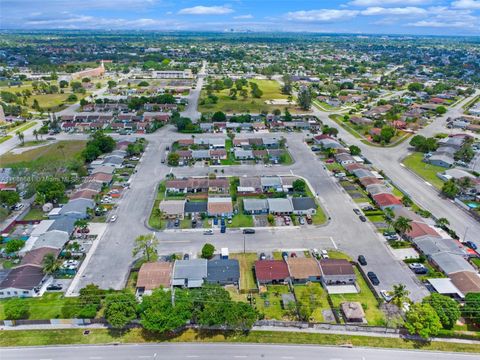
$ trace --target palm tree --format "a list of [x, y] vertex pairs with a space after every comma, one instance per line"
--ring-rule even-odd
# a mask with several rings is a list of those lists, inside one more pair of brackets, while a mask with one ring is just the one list
[[18, 137], [21, 143], [21, 146], [25, 145], [24, 144], [24, 134], [22, 132], [18, 131], [17, 130], [16, 134]]
[[391, 229], [394, 221], [394, 213], [392, 209], [390, 208], [385, 208], [384, 212], [385, 216], [385, 222], [387, 223], [389, 231]]
[[135, 246], [133, 250], [133, 256], [137, 256], [140, 253], [142, 253], [148, 263], [151, 260], [155, 260], [157, 256], [157, 251], [156, 249], [159, 243], [159, 241], [154, 234], [148, 234], [146, 235], [142, 235], [138, 236], [135, 240]]
[[49, 275], [54, 273], [58, 270], [59, 266], [57, 262], [57, 260], [54, 254], [53, 253], [49, 253], [44, 256], [44, 257], [42, 261], [43, 270], [44, 274], [45, 274]]
[[77, 219], [74, 224], [76, 227], [82, 230], [84, 230], [88, 227], [88, 223], [87, 220], [83, 219]]
[[411, 219], [401, 216], [397, 218], [397, 219], [393, 224], [394, 227], [399, 233], [404, 234], [412, 229], [411, 223], [412, 221]]
[[397, 285], [393, 285], [393, 289], [392, 293], [393, 301], [394, 304], [401, 308], [403, 302], [407, 299], [408, 299], [408, 296], [411, 292], [407, 290], [405, 285], [403, 284], [399, 284]]

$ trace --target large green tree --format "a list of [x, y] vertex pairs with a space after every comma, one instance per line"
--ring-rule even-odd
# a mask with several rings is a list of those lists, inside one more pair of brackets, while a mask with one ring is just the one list
[[136, 318], [137, 313], [136, 312], [137, 302], [134, 294], [128, 293], [113, 293], [106, 296], [105, 301], [105, 317], [109, 324], [114, 328], [123, 328], [131, 321]]
[[437, 334], [441, 330], [442, 326], [440, 319], [435, 310], [430, 304], [426, 303], [414, 303], [406, 313], [405, 326], [408, 332], [413, 335], [418, 335], [423, 338], [427, 339]]
[[138, 254], [142, 254], [142, 256], [147, 262], [151, 261], [155, 261], [158, 257], [157, 252], [157, 247], [159, 243], [158, 239], [156, 238], [154, 234], [147, 234], [138, 236], [135, 240], [135, 245], [133, 251], [133, 256], [137, 256]]
[[456, 301], [449, 297], [436, 293], [434, 293], [429, 296], [423, 299], [422, 303], [430, 304], [436, 312], [440, 319], [443, 328], [447, 329], [451, 329], [459, 318], [461, 314], [460, 313], [459, 305]]
[[465, 297], [465, 305], [463, 308], [463, 315], [467, 318], [468, 318], [477, 323], [480, 323], [480, 293], [467, 293]]
[[27, 319], [29, 315], [29, 305], [25, 299], [12, 299], [4, 302], [4, 313], [5, 319], [12, 320]]

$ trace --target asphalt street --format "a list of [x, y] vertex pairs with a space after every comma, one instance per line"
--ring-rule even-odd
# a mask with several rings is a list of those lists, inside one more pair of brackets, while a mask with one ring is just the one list
[[[350, 144], [354, 144], [358, 146], [362, 149], [362, 153], [378, 168], [383, 170], [394, 183], [408, 193], [412, 199], [422, 207], [429, 211], [437, 218], [444, 217], [450, 221], [451, 226], [463, 240], [469, 240], [475, 242], [480, 248], [480, 224], [466, 212], [453, 203], [451, 200], [440, 197], [438, 191], [431, 185], [401, 165], [402, 159], [412, 152], [407, 140], [397, 146], [390, 148], [382, 148], [369, 146], [361, 142], [360, 139], [356, 138], [329, 118], [327, 113], [318, 110], [314, 108], [314, 112], [324, 123], [339, 129], [339, 133], [338, 137]], [[443, 116], [434, 119], [432, 123], [417, 133], [428, 137], [440, 132], [453, 134], [463, 132], [458, 130], [447, 130], [445, 126], [447, 117], [458, 117], [462, 112], [462, 106], [471, 99], [474, 95], [462, 101], [452, 108]], [[480, 93], [478, 90], [476, 94]]]
[[2, 360], [58, 360], [67, 358], [71, 360], [100, 360], [166, 359], [170, 360], [181, 359], [194, 359], [203, 360], [251, 359], [300, 360], [309, 360], [313, 359], [324, 360], [405, 360], [429, 360], [478, 359], [478, 354], [471, 354], [440, 352], [414, 351], [388, 349], [330, 347], [298, 345], [206, 344], [183, 343], [179, 344], [149, 344], [127, 345], [77, 346], [6, 348], [0, 350]]
[[201, 113], [197, 111], [199, 98], [203, 87], [204, 80], [206, 73], [206, 69], [207, 65], [206, 61], [203, 61], [202, 66], [197, 76], [197, 82], [195, 88], [191, 90], [187, 98], [188, 102], [185, 110], [181, 114], [181, 116], [190, 118], [194, 122], [201, 118]]

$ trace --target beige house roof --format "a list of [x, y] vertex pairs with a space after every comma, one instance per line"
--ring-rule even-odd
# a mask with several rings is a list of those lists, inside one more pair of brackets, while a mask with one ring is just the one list
[[476, 293], [480, 292], [480, 277], [479, 275], [469, 271], [461, 271], [454, 273], [450, 274], [449, 277], [454, 285], [459, 290], [464, 294], [471, 293]]
[[233, 206], [231, 198], [213, 198], [209, 197], [207, 206], [209, 215], [210, 214], [216, 214], [220, 215], [223, 214], [228, 214], [233, 212]]
[[139, 270], [136, 288], [143, 288], [146, 290], [152, 290], [160, 287], [161, 286], [168, 288], [171, 282], [173, 263], [167, 262], [154, 262], [150, 263], [144, 263]]
[[160, 202], [159, 207], [160, 210], [164, 212], [167, 216], [170, 215], [183, 215], [184, 212], [185, 200], [167, 200]]
[[310, 277], [317, 277], [321, 276], [321, 273], [318, 262], [312, 258], [288, 258], [287, 262], [289, 269], [291, 277], [295, 279], [307, 279]]
[[365, 317], [365, 313], [363, 309], [361, 304], [358, 302], [342, 302], [341, 307], [342, 311], [348, 321], [356, 321], [354, 322], [362, 321]]

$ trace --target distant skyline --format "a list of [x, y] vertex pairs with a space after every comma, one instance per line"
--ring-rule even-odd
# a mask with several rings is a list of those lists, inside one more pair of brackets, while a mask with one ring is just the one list
[[187, 0], [7, 0], [0, 0], [0, 29], [61, 29], [166, 30], [217, 31], [288, 32], [316, 32], [339, 33], [438, 35], [480, 35], [480, 0], [346, 0], [342, 1], [320, 0], [237, 0], [225, 1], [203, 0], [195, 1]]

